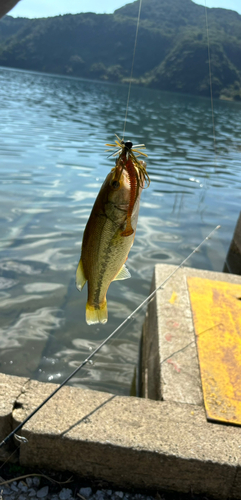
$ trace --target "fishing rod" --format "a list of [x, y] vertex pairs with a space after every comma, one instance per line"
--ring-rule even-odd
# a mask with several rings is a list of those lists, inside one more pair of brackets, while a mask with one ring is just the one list
[[210, 239], [215, 232], [222, 226], [218, 225], [204, 238], [201, 242], [170, 274], [137, 308], [107, 337], [76, 369], [35, 409], [24, 419], [24, 421], [17, 426], [0, 444], [0, 448], [6, 444], [13, 436], [20, 442], [26, 443], [27, 441], [26, 437], [19, 436], [16, 434], [37, 412], [64, 386], [68, 383], [71, 378], [75, 375], [94, 357], [125, 324], [134, 317], [135, 314], [156, 295], [157, 291], [163, 288], [164, 286], [183, 265], [191, 258], [193, 254], [197, 252], [206, 241]]

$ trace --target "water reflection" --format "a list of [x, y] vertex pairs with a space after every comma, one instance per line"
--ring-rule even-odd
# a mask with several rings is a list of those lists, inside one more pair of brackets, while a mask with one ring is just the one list
[[[120, 86], [5, 69], [0, 69], [0, 90], [2, 106], [0, 112], [1, 143], [0, 147], [1, 167], [0, 195], [1, 199], [0, 319], [0, 370], [6, 373], [29, 376], [45, 381], [59, 382], [88, 355], [148, 294], [154, 265], [158, 262], [177, 264], [219, 223], [223, 229], [197, 254], [190, 261], [190, 266], [221, 271], [240, 208], [240, 150], [241, 122], [239, 104], [215, 101], [215, 113], [217, 158], [214, 153], [210, 104], [208, 100], [159, 92], [138, 88], [132, 89], [126, 135], [136, 143], [146, 143], [148, 155], [147, 165], [152, 185], [143, 193], [136, 239], [128, 260], [128, 266], [133, 277], [129, 280], [111, 284], [108, 294], [109, 321], [105, 327], [95, 325], [88, 327], [85, 322], [86, 289], [79, 294], [75, 288], [75, 271], [79, 257], [83, 231], [94, 200], [101, 184], [114, 163], [106, 157], [105, 142], [113, 142], [115, 133], [122, 134], [128, 88]], [[72, 383], [76, 385], [128, 394], [138, 354], [138, 346], [144, 311], [136, 319], [96, 356], [95, 362], [76, 375]]]

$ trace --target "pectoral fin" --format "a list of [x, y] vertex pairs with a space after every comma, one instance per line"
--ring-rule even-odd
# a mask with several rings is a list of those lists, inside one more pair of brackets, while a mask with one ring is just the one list
[[82, 261], [80, 258], [80, 260], [77, 268], [76, 275], [76, 286], [79, 291], [81, 291], [83, 288], [86, 282], [86, 278], [84, 272]]
[[120, 280], [122, 280], [127, 279], [131, 277], [131, 275], [129, 271], [125, 265], [124, 263], [120, 270], [116, 276], [113, 281]]

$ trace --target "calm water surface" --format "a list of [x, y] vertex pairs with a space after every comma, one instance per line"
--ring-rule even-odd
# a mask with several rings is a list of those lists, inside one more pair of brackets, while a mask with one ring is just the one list
[[[0, 68], [0, 185], [1, 207], [0, 219], [1, 237], [0, 279], [0, 372], [30, 377], [43, 381], [61, 382], [149, 293], [153, 268], [156, 263], [179, 264], [190, 252], [218, 223], [223, 227], [187, 264], [193, 267], [221, 271], [240, 210], [241, 166], [241, 106], [236, 103], [214, 101], [217, 156], [215, 160], [212, 132], [212, 120], [209, 100], [136, 88], [132, 88], [130, 105], [125, 138], [137, 143], [146, 143], [148, 156], [147, 166], [152, 185], [143, 192], [136, 238], [128, 260], [128, 267], [132, 275], [131, 279], [111, 284], [108, 294], [109, 322], [104, 326], [87, 327], [85, 320], [86, 288], [80, 294], [75, 287], [75, 272], [81, 249], [82, 234], [93, 203], [104, 179], [114, 163], [105, 152], [105, 142], [113, 142], [115, 133], [122, 134], [128, 88], [114, 85]], [[129, 394], [134, 370], [138, 360], [139, 341], [144, 314], [144, 310], [95, 357], [94, 363], [81, 372], [71, 381], [73, 385], [114, 392], [120, 394]]]

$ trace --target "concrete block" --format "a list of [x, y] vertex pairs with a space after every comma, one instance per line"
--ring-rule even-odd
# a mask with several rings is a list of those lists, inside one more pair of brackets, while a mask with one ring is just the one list
[[[0, 374], [0, 442], [12, 431], [12, 427], [13, 423], [12, 418], [12, 412], [15, 404], [18, 397], [24, 389], [28, 381], [27, 378], [11, 376], [3, 374]], [[5, 460], [8, 455], [9, 447], [5, 447], [0, 449], [0, 460]]]
[[[201, 384], [194, 329], [187, 283], [187, 276], [196, 276], [214, 280], [241, 284], [241, 280], [239, 276], [213, 272], [184, 267], [178, 271], [154, 297], [148, 307], [147, 315], [143, 332], [142, 383], [142, 395], [152, 399], [202, 405], [203, 403]], [[177, 266], [157, 264], [155, 267], [151, 290], [152, 291], [156, 288], [175, 270]]]
[[236, 474], [234, 479], [233, 486], [230, 493], [230, 497], [233, 498], [240, 498], [241, 486], [241, 467], [239, 466], [237, 466], [236, 469]]
[[[141, 389], [141, 395], [149, 399], [160, 400], [162, 399], [160, 381], [160, 353], [159, 338], [157, 334], [158, 330], [158, 326], [157, 297], [156, 296], [150, 301], [143, 328], [141, 360], [141, 370], [142, 374]], [[155, 276], [153, 276], [151, 291], [155, 290]]]
[[[226, 427], [207, 423], [204, 410], [201, 406], [136, 398], [116, 396], [110, 394], [69, 387], [65, 387], [26, 424], [21, 434], [28, 438], [28, 443], [20, 446], [20, 465], [33, 466], [72, 471], [82, 476], [109, 481], [117, 487], [135, 487], [153, 490], [165, 489], [186, 492], [204, 493], [219, 497], [229, 497], [234, 488], [237, 467], [241, 466], [241, 449], [239, 445], [241, 434], [241, 429], [234, 427]], [[26, 390], [18, 400], [18, 408], [13, 411], [14, 420], [16, 425], [26, 417], [56, 386], [52, 384], [47, 384], [31, 381]], [[241, 493], [236, 497], [241, 498]]]

